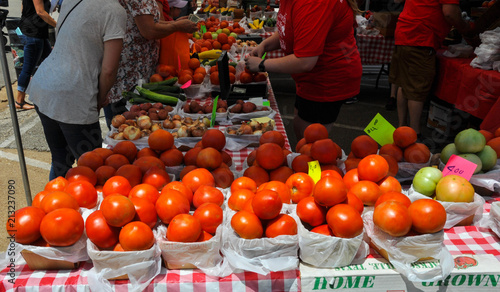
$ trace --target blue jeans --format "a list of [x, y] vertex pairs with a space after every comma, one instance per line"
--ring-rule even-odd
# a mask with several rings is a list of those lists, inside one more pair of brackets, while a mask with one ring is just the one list
[[38, 65], [49, 55], [51, 51], [51, 47], [48, 39], [43, 39], [25, 36], [26, 43], [24, 46], [24, 60], [22, 70], [19, 76], [18, 81], [18, 91], [25, 92], [29, 84], [30, 79], [34, 72], [37, 65]]
[[49, 176], [49, 181], [59, 176], [65, 177], [66, 173], [72, 166], [75, 161], [84, 153], [102, 146], [102, 136], [99, 122], [87, 125], [73, 124], [69, 124], [56, 121], [39, 112], [38, 107], [34, 106], [40, 118], [48, 145], [50, 149], [52, 160], [51, 168]]

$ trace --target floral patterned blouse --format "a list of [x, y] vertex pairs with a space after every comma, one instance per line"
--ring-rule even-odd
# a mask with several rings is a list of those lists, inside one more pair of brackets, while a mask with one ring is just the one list
[[160, 12], [155, 0], [119, 0], [120, 4], [124, 7], [127, 12], [127, 22], [126, 31], [120, 63], [117, 75], [117, 79], [108, 96], [111, 103], [119, 101], [122, 97], [122, 91], [132, 91], [140, 79], [149, 80], [149, 77], [154, 73], [159, 57], [159, 40], [148, 40], [141, 35], [139, 29], [134, 20], [136, 16], [149, 14], [154, 16], [154, 21], [157, 22], [160, 20]]

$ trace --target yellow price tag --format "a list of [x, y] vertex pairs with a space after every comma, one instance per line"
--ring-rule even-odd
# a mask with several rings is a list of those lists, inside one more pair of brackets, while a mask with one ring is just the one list
[[364, 131], [380, 145], [382, 146], [386, 144], [393, 144], [393, 132], [395, 131], [395, 127], [390, 124], [383, 116], [378, 113], [376, 115], [364, 130]]
[[268, 117], [260, 117], [256, 118], [253, 118], [250, 120], [255, 121], [261, 123], [265, 123], [271, 121], [272, 121], [272, 119]]
[[317, 183], [321, 178], [321, 168], [319, 163], [316, 159], [315, 161], [312, 161], [308, 162], [308, 167], [309, 167], [308, 171], [308, 175], [312, 178], [315, 183]]

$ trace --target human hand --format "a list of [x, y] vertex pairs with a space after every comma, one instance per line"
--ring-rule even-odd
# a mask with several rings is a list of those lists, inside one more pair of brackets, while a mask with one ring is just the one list
[[261, 58], [262, 56], [265, 52], [265, 50], [263, 46], [259, 45], [257, 47], [253, 48], [249, 54], [251, 55], [249, 56], [253, 56]]
[[192, 33], [198, 30], [197, 24], [187, 19], [187, 17], [183, 17], [181, 18], [176, 20], [175, 23], [174, 23], [178, 31], [189, 33]]
[[260, 57], [248, 56], [250, 57], [245, 58], [245, 64], [249, 71], [250, 70], [252, 72], [259, 72], [259, 65], [262, 60]]
[[106, 97], [104, 100], [100, 99], [98, 99], [98, 110], [102, 109], [103, 108], [109, 104], [109, 98]]

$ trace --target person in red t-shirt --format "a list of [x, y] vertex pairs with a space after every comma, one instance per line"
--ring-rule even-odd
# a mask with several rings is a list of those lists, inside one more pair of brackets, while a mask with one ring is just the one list
[[399, 126], [404, 126], [408, 125], [415, 130], [421, 141], [420, 128], [420, 122], [424, 104], [431, 89], [436, 71], [436, 50], [441, 47], [443, 41], [453, 25], [461, 34], [465, 33], [470, 29], [469, 24], [462, 19], [458, 0], [406, 0], [404, 8], [398, 19], [395, 34], [395, 49], [392, 57], [389, 78], [389, 82], [395, 84], [400, 87], [397, 96], [397, 106]]
[[[330, 133], [344, 100], [355, 96], [359, 93], [362, 71], [362, 66], [354, 35], [355, 15], [360, 13], [355, 0], [284, 0], [280, 2], [280, 7], [277, 17], [277, 24], [278, 32], [269, 37], [251, 51], [251, 57], [246, 58], [246, 65], [251, 72], [265, 71], [291, 74], [296, 84], [296, 94], [294, 124], [294, 131], [298, 140], [302, 138], [304, 130], [307, 126], [313, 123], [320, 123], [325, 125]], [[261, 56], [266, 52], [282, 48], [286, 56], [279, 58], [262, 60]]]

